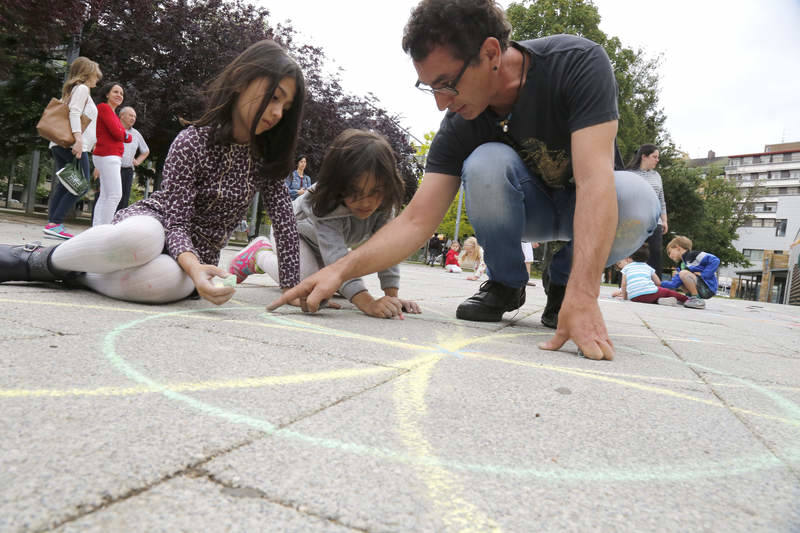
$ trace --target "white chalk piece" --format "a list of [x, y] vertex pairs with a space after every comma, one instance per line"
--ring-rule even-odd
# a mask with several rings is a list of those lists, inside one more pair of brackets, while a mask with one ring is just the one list
[[235, 288], [237, 283], [236, 280], [236, 276], [231, 275], [224, 278], [216, 277], [213, 278], [212, 282], [215, 287], [231, 287]]

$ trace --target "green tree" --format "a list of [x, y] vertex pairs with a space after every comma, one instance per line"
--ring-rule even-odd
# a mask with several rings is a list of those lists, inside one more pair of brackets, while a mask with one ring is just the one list
[[[455, 229], [458, 210], [458, 195], [456, 195], [442, 221], [435, 232], [447, 234], [450, 238], [455, 237], [460, 241], [463, 234], [473, 235], [475, 231], [470, 223], [467, 215], [464, 201], [462, 198], [461, 218], [459, 224], [459, 235], [455, 236]], [[436, 133], [435, 131], [431, 131], [424, 134], [424, 142], [420, 145], [413, 143], [415, 154], [422, 165], [424, 163], [424, 159], [427, 155]]]
[[614, 69], [619, 90], [619, 121], [618, 144], [624, 161], [629, 161], [640, 145], [646, 143], [669, 144], [669, 137], [664, 128], [665, 117], [659, 105], [658, 90], [660, 58], [647, 58], [643, 51], [624, 47], [618, 38], [606, 35], [599, 27], [601, 17], [597, 8], [591, 0], [525, 0], [510, 4], [506, 12], [513, 28], [512, 39], [523, 40], [564, 33], [582, 36], [602, 45], [607, 53]]
[[[666, 150], [667, 164], [661, 172], [665, 195], [667, 199], [669, 212], [669, 233], [665, 241], [677, 235], [683, 235], [692, 239], [694, 249], [710, 252], [718, 257], [723, 265], [741, 265], [748, 264], [746, 259], [731, 243], [739, 237], [735, 231], [751, 218], [752, 204], [754, 199], [759, 193], [758, 186], [744, 191], [722, 176], [724, 170], [719, 166], [712, 166], [708, 168], [688, 168], [683, 159], [669, 160], [675, 155]], [[665, 256], [665, 266], [674, 266]]]

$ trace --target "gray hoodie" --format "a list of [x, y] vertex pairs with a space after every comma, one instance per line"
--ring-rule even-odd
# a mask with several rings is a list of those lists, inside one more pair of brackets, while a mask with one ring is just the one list
[[[332, 264], [348, 253], [348, 248], [366, 241], [393, 217], [393, 213], [377, 210], [368, 218], [364, 220], [357, 218], [343, 203], [325, 216], [318, 217], [312, 212], [311, 194], [306, 193], [294, 200], [293, 205], [300, 237], [313, 249], [319, 261], [326, 266]], [[391, 288], [399, 288], [399, 267], [395, 265], [378, 273], [382, 289]], [[349, 300], [354, 296], [367, 289], [360, 277], [345, 282], [340, 289], [341, 294]], [[309, 193], [315, 189], [314, 184], [308, 189]]]

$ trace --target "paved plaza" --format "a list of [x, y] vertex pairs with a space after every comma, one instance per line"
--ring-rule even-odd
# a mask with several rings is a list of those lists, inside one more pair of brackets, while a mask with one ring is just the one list
[[[540, 351], [535, 345], [553, 333], [538, 322], [546, 299], [541, 286], [528, 288], [525, 307], [496, 324], [456, 321], [455, 306], [477, 289], [477, 284], [433, 266], [401, 265], [401, 296], [419, 301], [424, 314], [397, 320], [370, 319], [342, 299], [343, 309], [308, 315], [290, 306], [269, 314], [265, 308], [280, 292], [267, 276], [251, 276], [222, 308], [197, 299], [156, 307], [116, 301], [85, 290], [54, 289], [49, 284], [3, 283], [0, 291], [0, 531], [304, 531], [747, 531], [800, 532], [800, 307], [714, 298], [705, 311], [623, 302], [610, 298], [611, 287], [601, 288], [600, 306], [618, 353], [613, 362], [584, 360], [571, 342], [558, 352]], [[43, 220], [0, 212], [0, 243], [41, 241]], [[238, 250], [231, 247], [223, 252], [225, 266]], [[366, 278], [371, 291], [378, 294], [375, 275]]]

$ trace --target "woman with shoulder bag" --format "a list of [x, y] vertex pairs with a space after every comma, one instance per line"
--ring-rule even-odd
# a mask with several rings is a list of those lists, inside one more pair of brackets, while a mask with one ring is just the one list
[[[75, 141], [70, 150], [51, 142], [49, 147], [53, 154], [55, 173], [77, 158], [85, 178], [89, 181], [89, 154], [94, 147], [97, 109], [90, 95], [90, 89], [95, 87], [102, 76], [98, 63], [84, 57], [78, 57], [71, 63], [67, 80], [62, 89], [62, 100], [69, 105], [69, 120]], [[67, 240], [73, 237], [64, 227], [64, 221], [67, 214], [74, 206], [79, 198], [68, 191], [54, 173], [48, 209], [48, 222], [43, 231], [45, 235]], [[82, 113], [92, 120], [82, 134], [81, 130], [81, 117]]]

